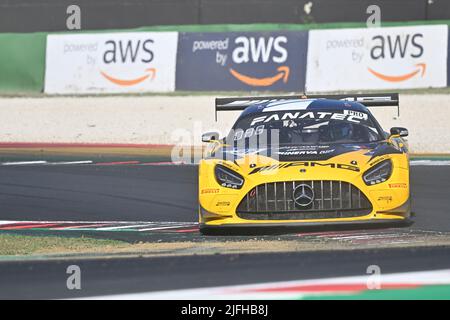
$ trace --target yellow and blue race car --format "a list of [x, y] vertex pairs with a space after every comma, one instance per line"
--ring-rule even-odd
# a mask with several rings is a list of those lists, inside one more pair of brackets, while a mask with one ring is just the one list
[[385, 132], [368, 109], [370, 107], [395, 106], [399, 113], [399, 96], [395, 94], [250, 97], [216, 99], [216, 111], [243, 110], [227, 137], [219, 139], [219, 134], [214, 132], [204, 133], [201, 141], [209, 143], [209, 154], [199, 163], [199, 220], [201, 233], [231, 230], [227, 228], [247, 227], [326, 226], [408, 222], [411, 215], [410, 203], [409, 160], [406, 137], [409, 133], [405, 128], [397, 127], [391, 128], [390, 133]]

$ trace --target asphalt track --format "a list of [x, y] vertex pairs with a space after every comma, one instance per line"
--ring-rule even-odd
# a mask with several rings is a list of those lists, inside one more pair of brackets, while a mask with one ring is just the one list
[[[343, 251], [238, 254], [196, 256], [136, 258], [42, 261], [4, 261], [0, 263], [0, 298], [65, 298], [199, 287], [357, 275], [364, 275], [368, 265], [378, 264], [384, 272], [397, 272], [442, 269], [450, 267], [450, 247], [402, 248]], [[23, 220], [128, 221], [162, 221], [187, 222], [196, 220], [197, 166], [118, 165], [114, 166], [84, 165], [56, 166], [55, 165], [0, 166], [0, 220]], [[450, 166], [413, 166], [411, 171], [413, 207], [416, 214], [415, 222], [410, 228], [417, 230], [450, 231], [450, 196]], [[73, 264], [80, 265], [82, 272], [82, 290], [66, 290], [66, 267]]]
[[[197, 220], [197, 166], [111, 165], [107, 166], [91, 165], [69, 165], [63, 166], [41, 165], [29, 165], [27, 166], [0, 166], [0, 220], [31, 220], [54, 221], [68, 220], [77, 221], [160, 221], [191, 222]], [[411, 228], [415, 229], [435, 231], [450, 231], [450, 166], [411, 166], [411, 184], [413, 204], [413, 210], [417, 216]]]
[[108, 165], [104, 166], [90, 165], [48, 166], [31, 165], [33, 166], [9, 166], [0, 167], [0, 201], [2, 205], [1, 209], [0, 220], [58, 220], [93, 221], [195, 221], [196, 217], [197, 181], [197, 166], [168, 166]]
[[[104, 295], [144, 292], [200, 287], [222, 286], [277, 281], [283, 281], [357, 275], [363, 276], [367, 275], [367, 266], [378, 265], [383, 273], [445, 269], [450, 266], [450, 248], [428, 248], [412, 249], [401, 249], [345, 251], [269, 254], [252, 254], [147, 258], [92, 260], [13, 262], [0, 262], [0, 299], [42, 299], [88, 297]], [[81, 271], [81, 290], [68, 290], [66, 286], [67, 275], [66, 270], [69, 265], [78, 265]]]

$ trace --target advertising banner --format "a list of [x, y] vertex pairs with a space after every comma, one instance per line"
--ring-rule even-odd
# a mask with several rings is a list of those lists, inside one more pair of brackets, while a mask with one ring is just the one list
[[[448, 46], [447, 51], [447, 87], [449, 87], [450, 85], [450, 31], [448, 30], [448, 41], [447, 46]], [[450, 29], [450, 26], [447, 28]]]
[[306, 88], [308, 92], [369, 89], [397, 89], [439, 87], [445, 87], [447, 83], [447, 55], [448, 27], [444, 25], [354, 29], [316, 30], [311, 30], [309, 36], [309, 43]]
[[166, 92], [175, 90], [175, 79], [176, 55], [178, 36], [177, 32], [135, 32], [131, 33], [115, 33], [60, 35], [49, 35], [47, 38], [45, 92], [51, 94], [65, 94], [147, 92]]
[[303, 91], [305, 82], [307, 42], [308, 33], [301, 31], [296, 32], [240, 32], [218, 33], [180, 33], [177, 61], [177, 69], [176, 90], [198, 90], [202, 91], [215, 90], [241, 90]]

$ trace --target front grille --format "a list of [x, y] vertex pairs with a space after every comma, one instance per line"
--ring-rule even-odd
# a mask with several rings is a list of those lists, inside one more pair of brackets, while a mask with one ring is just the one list
[[[372, 210], [372, 206], [370, 202], [367, 198], [360, 190], [350, 183], [340, 181], [318, 180], [313, 181], [301, 181], [279, 182], [261, 184], [249, 191], [237, 207], [237, 214], [240, 218], [254, 220], [290, 220], [339, 218], [363, 216], [369, 214]], [[314, 195], [312, 203], [307, 206], [301, 206], [295, 203], [293, 196], [294, 189], [302, 184], [310, 187], [313, 191]]]

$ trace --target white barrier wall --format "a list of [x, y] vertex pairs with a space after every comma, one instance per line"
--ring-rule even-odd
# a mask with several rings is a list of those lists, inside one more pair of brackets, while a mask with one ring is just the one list
[[392, 90], [392, 88], [414, 88], [447, 87], [447, 55], [448, 29], [447, 25], [431, 25], [429, 26], [419, 26], [378, 28], [311, 30], [309, 34], [306, 84], [307, 92], [315, 92], [357, 90]]
[[153, 92], [169, 92], [175, 90], [176, 57], [178, 38], [178, 32], [124, 32], [122, 33], [79, 34], [68, 34], [49, 35], [47, 39], [45, 85], [45, 92], [63, 94], [84, 93]]
[[124, 32], [51, 34], [47, 36], [44, 93], [51, 94], [121, 93], [188, 91], [244, 91], [248, 90], [326, 92], [365, 90], [385, 90], [447, 87], [448, 37], [448, 24], [371, 28], [317, 29], [306, 31], [241, 32]]
[[[0, 142], [47, 142], [106, 143], [167, 144], [179, 143], [201, 145], [200, 136], [203, 131], [217, 130], [224, 133], [231, 127], [239, 112], [219, 113], [218, 122], [214, 121], [214, 96], [115, 96], [113, 97], [77, 97], [27, 98], [0, 98], [0, 116], [2, 123], [0, 130]], [[397, 120], [395, 109], [379, 108], [372, 111], [386, 131], [393, 126], [404, 126], [410, 130], [409, 144], [413, 153], [450, 153], [450, 95], [442, 94], [410, 95], [404, 94], [400, 95], [401, 106], [401, 116]]]

